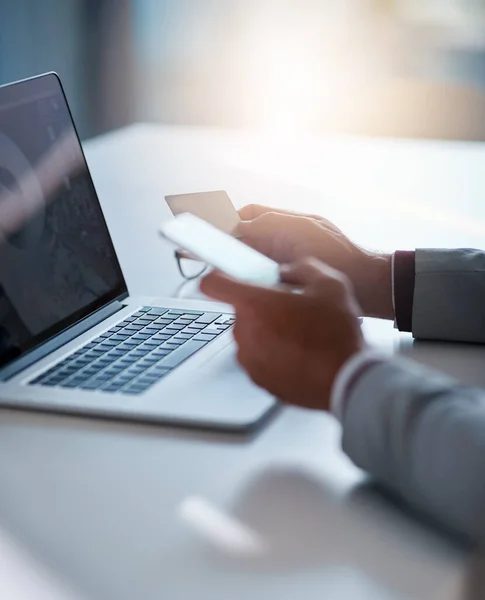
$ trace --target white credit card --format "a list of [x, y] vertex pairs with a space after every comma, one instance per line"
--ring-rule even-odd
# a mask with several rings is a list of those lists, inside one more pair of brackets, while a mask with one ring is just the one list
[[188, 251], [194, 256], [234, 278], [249, 283], [270, 287], [277, 285], [280, 281], [279, 272], [279, 265], [274, 261], [203, 220], [191, 214], [185, 213], [161, 224], [160, 233], [181, 248]]
[[225, 191], [212, 191], [186, 194], [171, 195], [164, 197], [172, 213], [176, 216], [183, 213], [190, 213], [206, 221], [226, 233], [234, 234], [240, 221], [240, 218], [236, 210], [229, 197]]

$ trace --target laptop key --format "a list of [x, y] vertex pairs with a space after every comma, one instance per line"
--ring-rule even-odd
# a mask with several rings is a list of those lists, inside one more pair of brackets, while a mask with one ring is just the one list
[[[152, 330], [156, 332], [160, 331], [164, 329], [166, 325], [157, 321], [158, 322], [152, 323], [149, 327], [150, 331], [152, 331]], [[170, 324], [172, 322], [170, 321], [166, 324]]]
[[159, 347], [163, 342], [159, 340], [160, 341], [154, 340], [149, 340], [143, 345], [147, 348], [149, 348], [152, 350]]
[[171, 325], [167, 325], [164, 331], [168, 331], [166, 332], [173, 331], [179, 331], [183, 329], [184, 329], [185, 325], [183, 324], [172, 323]]
[[72, 379], [61, 384], [61, 387], [68, 388], [77, 388], [81, 386], [86, 380], [84, 378], [80, 378], [78, 379]]
[[133, 384], [121, 390], [123, 394], [137, 395], [143, 393], [150, 386], [146, 386]]
[[121, 329], [122, 328], [118, 325], [120, 324], [115, 324], [117, 325], [112, 326], [108, 331], [112, 333], [115, 333]]
[[128, 340], [119, 346], [119, 350], [125, 352], [123, 353], [128, 352], [134, 348], [138, 346], [139, 341], [135, 340], [134, 341]]
[[80, 386], [81, 389], [88, 390], [94, 390], [100, 387], [101, 383], [96, 381], [88, 381]]
[[168, 354], [169, 354], [171, 350], [169, 349], [165, 349], [161, 348], [154, 351], [150, 356], [156, 357], [158, 358], [162, 358]]
[[221, 331], [218, 326], [215, 326], [211, 324], [207, 326], [202, 330], [199, 332], [202, 334], [220, 335]]
[[171, 324], [175, 319], [176, 321], [177, 316], [172, 317], [174, 318], [168, 318], [165, 314], [163, 317], [159, 318], [154, 322], [153, 321], [153, 325], [160, 324], [165, 326], [166, 325]]
[[194, 332], [188, 332], [184, 330], [182, 331], [181, 331], [177, 334], [177, 338], [187, 340], [187, 339], [191, 339], [196, 333]]
[[183, 324], [184, 326], [189, 325], [193, 322], [193, 320], [184, 318], [179, 318], [181, 319], [177, 319], [175, 323], [178, 324]]
[[203, 341], [188, 340], [188, 341], [176, 349], [160, 361], [158, 365], [171, 369], [176, 367], [201, 349], [208, 343]]
[[181, 322], [184, 321], [190, 322], [196, 321], [196, 319], [203, 313], [198, 313], [200, 314], [184, 314], [177, 320]]
[[135, 323], [137, 324], [141, 324], [141, 325], [145, 326], [149, 325], [152, 321], [153, 320], [143, 318], [139, 318]]
[[124, 386], [122, 385], [127, 385], [122, 382], [116, 381], [118, 382], [112, 382], [102, 387], [102, 391], [109, 392], [114, 392], [120, 390], [120, 388]]
[[200, 323], [196, 321], [187, 326], [186, 329], [195, 330], [199, 330], [203, 329], [208, 325], [205, 323]]
[[208, 342], [213, 340], [217, 337], [214, 335], [206, 334], [204, 333], [200, 333], [202, 334], [198, 334], [196, 337], [192, 338], [196, 341], [204, 341]]
[[151, 366], [156, 359], [157, 361], [156, 357], [153, 357], [152, 354], [147, 354], [139, 360], [137, 362], [134, 366], [137, 370], [145, 370]]
[[167, 349], [171, 349], [173, 350], [177, 348], [178, 348], [178, 344], [175, 343], [174, 345], [171, 340], [166, 342], [165, 342], [162, 347]]
[[113, 341], [121, 342], [124, 341], [125, 337], [125, 335], [121, 334], [116, 334], [109, 338]]
[[158, 376], [162, 376], [170, 372], [170, 370], [169, 368], [157, 365], [154, 367], [152, 372], [157, 374]]
[[197, 318], [197, 323], [204, 323], [209, 324], [213, 322], [221, 316], [221, 314], [219, 313], [206, 313]]
[[155, 340], [167, 340], [171, 338], [173, 333], [167, 332], [163, 331], [165, 332], [160, 332], [155, 335], [152, 339]]
[[49, 386], [56, 386], [60, 384], [65, 378], [63, 377], [58, 378], [54, 377], [50, 377], [42, 381], [42, 385]]
[[164, 308], [151, 307], [149, 315], [150, 314], [159, 316], [164, 314], [168, 312], [168, 309]]
[[142, 333], [146, 334], [153, 335], [157, 334], [163, 327], [157, 326], [156, 328], [155, 324], [151, 324], [143, 329], [142, 332]]
[[136, 365], [132, 366], [128, 369], [127, 373], [131, 373], [135, 375], [135, 376], [140, 374], [145, 371], [147, 367], [138, 363]]

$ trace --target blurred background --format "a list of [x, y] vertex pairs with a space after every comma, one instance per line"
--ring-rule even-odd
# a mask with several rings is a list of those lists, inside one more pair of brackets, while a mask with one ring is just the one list
[[485, 140], [485, 0], [0, 0], [0, 84], [50, 70], [58, 71], [63, 80], [82, 139], [137, 121], [258, 128], [279, 131], [343, 132], [372, 135], [477, 140]]

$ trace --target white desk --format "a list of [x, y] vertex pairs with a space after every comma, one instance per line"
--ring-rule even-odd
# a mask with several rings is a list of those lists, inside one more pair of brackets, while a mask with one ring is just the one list
[[[416, 598], [464, 600], [469, 557], [451, 538], [399, 512], [365, 485], [365, 477], [339, 450], [339, 427], [330, 416], [287, 408], [253, 438], [192, 432], [175, 429], [5, 411], [0, 416], [0, 525], [80, 593], [104, 600], [269, 598], [342, 599]], [[276, 146], [246, 133], [138, 126], [86, 143], [87, 156], [131, 293], [171, 295], [180, 283], [171, 254], [158, 238], [155, 225], [168, 213], [163, 200], [165, 194], [225, 188], [237, 204], [255, 201], [323, 212], [365, 242], [385, 249], [418, 245], [478, 245], [483, 236], [485, 217], [485, 148], [477, 145], [344, 139], [306, 140], [286, 145], [281, 139]], [[179, 516], [180, 503], [196, 494], [256, 530], [271, 547], [270, 558], [244, 560], [223, 553]], [[372, 340], [387, 348], [404, 348], [471, 381], [485, 385], [484, 350], [470, 347], [411, 345], [409, 337], [396, 334], [389, 323], [369, 322], [364, 326]]]

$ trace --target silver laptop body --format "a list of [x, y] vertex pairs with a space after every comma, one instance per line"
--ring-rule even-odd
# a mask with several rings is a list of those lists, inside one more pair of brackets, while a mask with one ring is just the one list
[[253, 384], [236, 363], [232, 332], [233, 317], [228, 307], [204, 301], [130, 297], [111, 240], [58, 75], [48, 74], [0, 87], [0, 405], [19, 408], [242, 431], [258, 425], [277, 405], [273, 398]]

